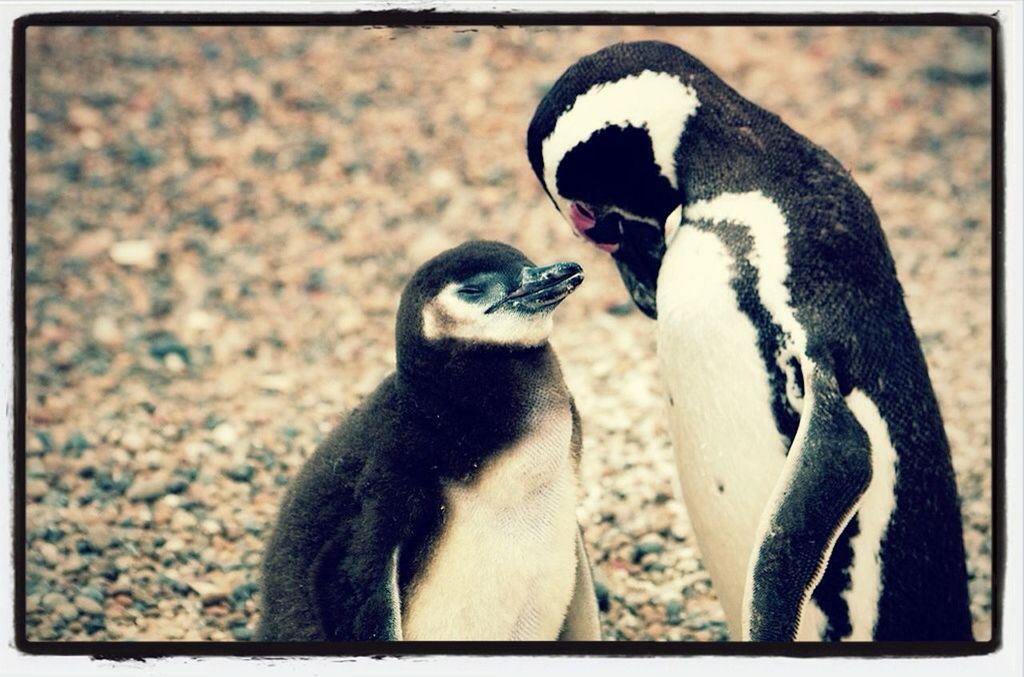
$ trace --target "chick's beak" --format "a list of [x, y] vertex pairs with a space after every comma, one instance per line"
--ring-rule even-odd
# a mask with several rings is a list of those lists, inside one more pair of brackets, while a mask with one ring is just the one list
[[560, 262], [551, 265], [540, 267], [526, 267], [521, 272], [518, 286], [507, 293], [505, 297], [490, 307], [486, 312], [490, 313], [505, 306], [524, 313], [532, 313], [553, 309], [583, 282], [583, 271], [579, 264], [572, 262]]

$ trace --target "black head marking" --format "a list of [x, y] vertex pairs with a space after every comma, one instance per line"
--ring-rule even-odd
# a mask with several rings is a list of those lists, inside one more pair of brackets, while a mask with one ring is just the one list
[[649, 216], [661, 222], [678, 204], [676, 192], [656, 164], [651, 140], [646, 130], [635, 127], [609, 126], [595, 132], [588, 140], [569, 151], [559, 165], [556, 176], [557, 192], [568, 199], [580, 201], [594, 208], [600, 217], [606, 207], [615, 206], [637, 215]]
[[527, 138], [527, 150], [531, 165], [543, 185], [544, 165], [542, 151], [542, 143], [552, 132], [559, 117], [570, 108], [578, 97], [599, 84], [617, 81], [629, 76], [637, 75], [646, 70], [683, 75], [710, 73], [700, 62], [674, 45], [656, 41], [640, 41], [612, 45], [582, 58], [569, 68], [554, 84], [538, 106], [529, 127]]

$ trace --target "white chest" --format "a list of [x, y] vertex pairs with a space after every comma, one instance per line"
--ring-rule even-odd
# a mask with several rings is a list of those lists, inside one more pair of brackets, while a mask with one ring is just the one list
[[658, 342], [662, 371], [670, 400], [668, 410], [675, 453], [684, 499], [705, 561], [733, 632], [737, 638], [745, 575], [760, 518], [783, 467], [786, 451], [773, 419], [769, 379], [757, 345], [757, 332], [747, 315], [740, 310], [731, 284], [734, 262], [716, 235], [690, 227], [681, 229], [664, 258], [658, 282]]
[[503, 452], [470, 484], [448, 487], [445, 524], [432, 553], [431, 559], [403, 604], [403, 638], [410, 640], [556, 640], [572, 595], [575, 578], [576, 480], [570, 452], [572, 424], [569, 408], [544, 413], [530, 436]]

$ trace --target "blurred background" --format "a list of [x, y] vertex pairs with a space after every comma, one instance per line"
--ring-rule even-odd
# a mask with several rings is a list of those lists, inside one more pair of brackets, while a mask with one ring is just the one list
[[987, 640], [991, 621], [991, 79], [989, 33], [983, 28], [656, 28], [634, 27], [502, 28], [29, 28], [27, 66], [27, 621], [30, 640], [248, 640], [258, 622], [259, 560], [287, 482], [325, 434], [394, 368], [393, 321], [401, 288], [419, 263], [469, 238], [499, 239], [517, 246], [538, 263], [573, 258], [586, 268], [587, 282], [558, 310], [553, 341], [584, 422], [580, 515], [594, 568], [607, 639], [712, 640], [728, 638], [725, 623], [682, 506], [672, 495], [673, 466], [655, 357], [654, 324], [633, 308], [610, 259], [576, 240], [539, 188], [526, 159], [523, 140], [535, 105], [554, 80], [579, 57], [616, 41], [655, 38], [675, 43], [701, 59], [733, 87], [833, 153], [850, 170], [879, 210], [943, 412], [961, 494], [976, 636]]

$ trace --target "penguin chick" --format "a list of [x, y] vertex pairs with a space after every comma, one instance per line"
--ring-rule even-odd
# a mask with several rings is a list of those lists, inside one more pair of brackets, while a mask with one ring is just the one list
[[566, 70], [540, 102], [528, 130], [527, 151], [536, 176], [576, 234], [610, 254], [638, 307], [658, 324], [658, 351], [668, 395], [670, 425], [682, 492], [701, 550], [734, 637], [758, 640], [970, 640], [971, 624], [964, 549], [956, 483], [941, 416], [885, 238], [871, 202], [837, 160], [769, 112], [742, 97], [693, 56], [665, 42], [615, 44], [583, 58]]
[[537, 268], [515, 248], [495, 242], [472, 241], [438, 255], [417, 270], [403, 292], [396, 324], [397, 368], [321, 445], [303, 467], [287, 492], [263, 562], [262, 620], [258, 635], [261, 640], [539, 640], [600, 638], [595, 594], [575, 512], [581, 439], [579, 418], [549, 340], [553, 309], [583, 281], [581, 267], [567, 262]]

